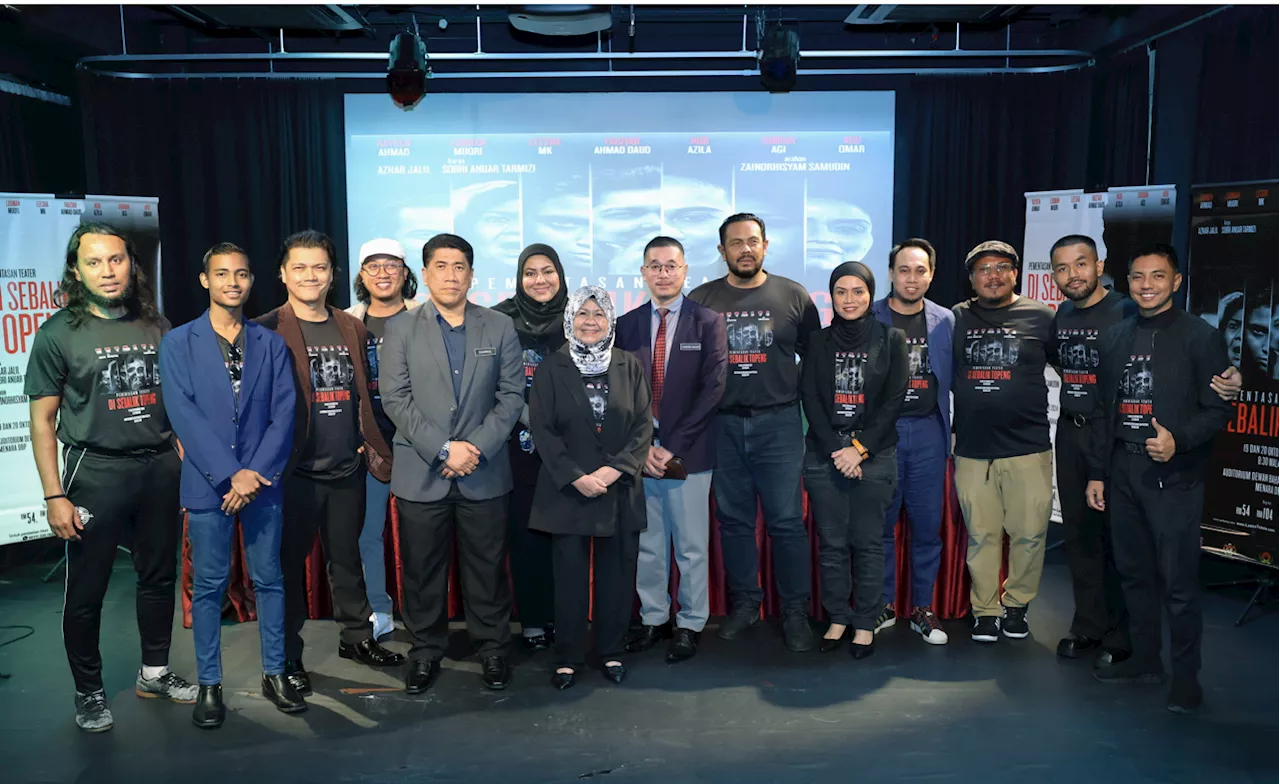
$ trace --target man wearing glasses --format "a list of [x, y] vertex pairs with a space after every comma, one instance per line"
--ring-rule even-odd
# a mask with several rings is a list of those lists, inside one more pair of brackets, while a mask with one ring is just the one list
[[[1000, 634], [1017, 639], [1028, 637], [1027, 607], [1037, 594], [1043, 565], [1045, 540], [1052, 504], [1052, 465], [1045, 372], [1047, 347], [1051, 338], [1053, 311], [1047, 306], [1013, 293], [1020, 266], [1017, 252], [1005, 242], [988, 241], [975, 246], [964, 262], [977, 297], [955, 306], [954, 376], [956, 489], [970, 536], [966, 561], [971, 575], [971, 600], [974, 623], [972, 639], [986, 644], [998, 641]], [[1001, 592], [1002, 533], [1010, 534], [1008, 573]]]
[[303, 698], [285, 676], [284, 619], [284, 588], [280, 557], [282, 522], [282, 477], [292, 449], [296, 392], [284, 339], [264, 327], [245, 320], [242, 307], [254, 282], [246, 252], [232, 243], [218, 243], [205, 254], [200, 282], [209, 292], [210, 306], [203, 316], [166, 334], [160, 346], [160, 365], [167, 392], [164, 399], [165, 410], [184, 449], [181, 482], [181, 503], [188, 511], [188, 535], [192, 548], [193, 579], [192, 618], [199, 686], [192, 722], [202, 728], [218, 728], [226, 717], [221, 688], [220, 630], [223, 595], [227, 587], [236, 518], [240, 520], [249, 574], [253, 580], [261, 643], [262, 694], [285, 714], [307, 710]]
[[[645, 651], [663, 637], [673, 637], [665, 658], [672, 663], [692, 658], [709, 615], [709, 495], [715, 458], [714, 419], [724, 392], [728, 358], [724, 316], [687, 299], [682, 292], [688, 269], [680, 241], [661, 235], [647, 244], [641, 269], [652, 300], [617, 319], [617, 348], [634, 352], [651, 380], [654, 433], [643, 480], [647, 507], [647, 529], [640, 534], [636, 584], [641, 603], [642, 630], [627, 646], [628, 651]], [[673, 552], [679, 571], [679, 614], [670, 618], [669, 568]]]
[[[396, 428], [384, 410], [378, 383], [379, 362], [387, 321], [401, 313], [417, 308], [421, 304], [415, 300], [418, 284], [416, 277], [406, 265], [404, 247], [394, 239], [374, 239], [363, 244], [359, 251], [360, 271], [353, 284], [356, 303], [346, 311], [363, 322], [368, 332], [366, 348], [369, 394], [375, 420], [385, 442], [392, 444]], [[364, 519], [359, 541], [367, 598], [372, 611], [371, 619], [375, 639], [381, 639], [393, 631], [392, 602], [386, 590], [386, 569], [384, 539], [391, 482], [383, 481], [371, 470], [366, 477], [366, 495]]]

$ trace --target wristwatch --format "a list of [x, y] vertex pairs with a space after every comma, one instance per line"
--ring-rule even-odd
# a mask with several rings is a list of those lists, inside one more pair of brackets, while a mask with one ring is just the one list
[[446, 441], [437, 454], [437, 459], [441, 462], [447, 462], [450, 454], [450, 444]]

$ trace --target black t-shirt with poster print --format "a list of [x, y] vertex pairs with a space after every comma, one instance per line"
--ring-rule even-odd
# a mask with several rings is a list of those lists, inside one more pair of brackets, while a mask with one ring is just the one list
[[[360, 468], [362, 458], [358, 453], [361, 443], [358, 427], [357, 401], [359, 392], [355, 391], [353, 359], [337, 324], [330, 318], [323, 322], [298, 321], [307, 345], [312, 389], [310, 436], [297, 470], [314, 479], [337, 479], [349, 476]], [[364, 361], [358, 355], [354, 361]]]
[[110, 319], [88, 315], [78, 327], [71, 327], [71, 314], [63, 309], [41, 324], [30, 350], [23, 392], [29, 397], [60, 396], [57, 433], [59, 441], [70, 446], [121, 452], [147, 451], [164, 448], [173, 438], [161, 395], [158, 348], [169, 322], [148, 323], [134, 318]]

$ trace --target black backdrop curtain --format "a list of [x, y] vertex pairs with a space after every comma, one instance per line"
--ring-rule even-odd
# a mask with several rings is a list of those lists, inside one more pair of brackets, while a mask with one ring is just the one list
[[76, 110], [71, 107], [0, 90], [0, 191], [12, 192], [61, 193], [80, 192], [84, 187], [84, 165], [80, 121]]
[[[330, 234], [339, 250], [347, 248], [344, 123], [341, 85], [333, 83], [242, 80], [138, 81], [83, 75], [81, 79], [88, 187], [92, 192], [159, 197], [163, 265], [162, 283], [165, 313], [176, 325], [192, 319], [208, 306], [207, 294], [198, 282], [202, 254], [217, 241], [233, 241], [248, 250], [256, 280], [245, 311], [256, 316], [282, 303], [286, 294], [277, 274], [279, 246], [285, 236], [300, 229], [315, 228]], [[345, 285], [336, 285], [339, 304], [348, 302]], [[336, 280], [346, 281], [345, 268], [338, 269]]]

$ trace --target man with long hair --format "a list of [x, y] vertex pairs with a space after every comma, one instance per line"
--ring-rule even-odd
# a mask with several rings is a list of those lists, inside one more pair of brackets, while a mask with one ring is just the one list
[[292, 359], [296, 393], [292, 453], [283, 480], [284, 518], [280, 556], [285, 586], [285, 674], [303, 696], [311, 692], [310, 678], [302, 663], [303, 643], [301, 632], [308, 615], [306, 561], [318, 533], [326, 560], [336, 622], [341, 626], [338, 655], [374, 667], [399, 666], [405, 658], [380, 646], [374, 638], [358, 545], [365, 501], [365, 470], [373, 471], [383, 481], [389, 480], [390, 450], [375, 422], [369, 392], [369, 373], [364, 354], [369, 337], [361, 321], [328, 305], [335, 273], [336, 250], [329, 236], [308, 229], [289, 236], [282, 245], [278, 271], [288, 293], [287, 303], [254, 321], [282, 335]]
[[[359, 252], [360, 271], [352, 285], [356, 301], [346, 312], [361, 320], [368, 332], [366, 351], [370, 400], [377, 425], [386, 443], [392, 444], [396, 429], [383, 408], [378, 379], [380, 358], [387, 320], [420, 306], [415, 298], [418, 286], [416, 277], [405, 261], [405, 252], [401, 243], [393, 239], [374, 239], [363, 244]], [[359, 541], [367, 597], [372, 611], [371, 619], [375, 640], [393, 632], [392, 602], [386, 590], [386, 572], [384, 538], [391, 484], [370, 473], [366, 477], [366, 496], [364, 520]]]
[[[65, 541], [66, 569], [62, 636], [76, 687], [76, 724], [88, 732], [108, 731], [114, 723], [104, 690], [99, 638], [102, 605], [119, 544], [130, 541], [137, 580], [137, 616], [143, 661], [134, 686], [139, 697], [194, 703], [197, 688], [168, 669], [175, 596], [177, 550], [180, 536], [179, 499], [180, 460], [161, 396], [157, 349], [168, 324], [158, 312], [154, 296], [129, 239], [112, 226], [89, 222], [75, 229], [68, 243], [58, 301], [61, 310], [40, 326], [30, 353], [24, 391], [30, 398], [30, 435], [51, 531]], [[63, 471], [59, 473], [59, 440], [62, 444]]]

